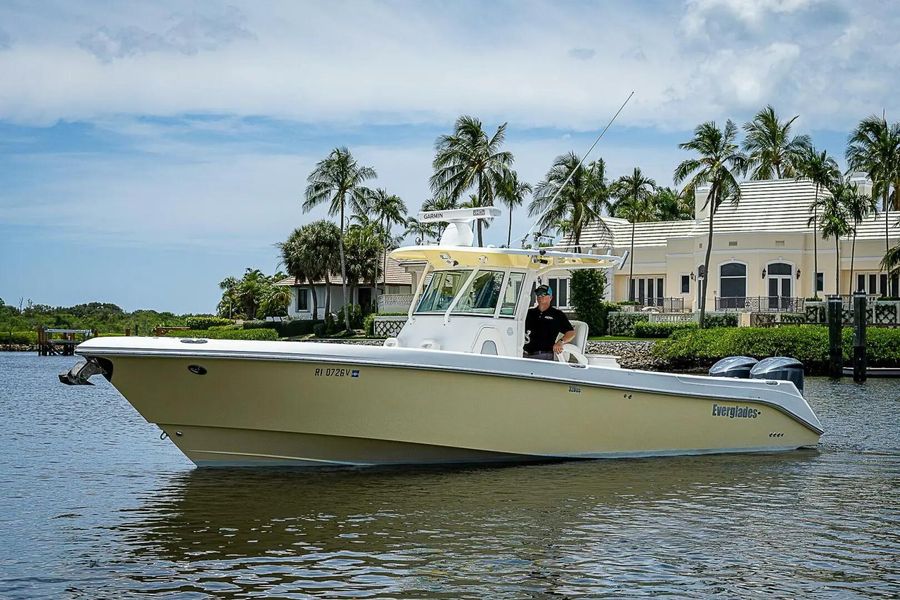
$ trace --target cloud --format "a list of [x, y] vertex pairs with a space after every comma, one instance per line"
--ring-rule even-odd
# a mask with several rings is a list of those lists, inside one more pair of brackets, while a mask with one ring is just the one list
[[112, 30], [104, 25], [90, 33], [83, 35], [78, 42], [79, 46], [104, 62], [160, 51], [176, 52], [186, 55], [192, 55], [202, 51], [215, 50], [236, 41], [255, 39], [255, 35], [246, 28], [244, 15], [237, 8], [230, 7], [218, 14], [203, 15], [196, 13], [184, 16], [173, 15], [172, 19], [174, 23], [162, 33], [154, 33], [133, 25], [122, 27]]
[[568, 55], [573, 58], [580, 60], [588, 60], [592, 58], [596, 55], [596, 51], [594, 49], [586, 48], [572, 48], [568, 51]]

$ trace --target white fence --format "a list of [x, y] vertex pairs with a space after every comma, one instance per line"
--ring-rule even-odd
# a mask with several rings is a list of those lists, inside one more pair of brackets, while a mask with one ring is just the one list
[[413, 294], [383, 294], [378, 297], [378, 310], [380, 313], [399, 312], [407, 312], [413, 299]]

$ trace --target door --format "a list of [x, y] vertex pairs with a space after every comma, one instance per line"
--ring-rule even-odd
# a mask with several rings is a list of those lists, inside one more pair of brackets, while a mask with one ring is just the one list
[[791, 309], [792, 304], [792, 298], [793, 294], [791, 273], [792, 269], [790, 265], [783, 263], [775, 263], [769, 265], [768, 272], [768, 302], [769, 310], [783, 311]]

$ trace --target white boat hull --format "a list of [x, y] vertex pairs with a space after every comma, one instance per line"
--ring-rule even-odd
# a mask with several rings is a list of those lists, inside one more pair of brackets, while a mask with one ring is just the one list
[[290, 465], [313, 466], [498, 462], [550, 459], [639, 457], [717, 453], [786, 451], [817, 444], [822, 426], [791, 383], [718, 379], [593, 367], [572, 367], [558, 363], [421, 350], [315, 344], [210, 341], [202, 344], [185, 344], [176, 339], [136, 338], [99, 338], [78, 346], [78, 352], [111, 367], [111, 382], [148, 421], [159, 425], [186, 456], [200, 466]]

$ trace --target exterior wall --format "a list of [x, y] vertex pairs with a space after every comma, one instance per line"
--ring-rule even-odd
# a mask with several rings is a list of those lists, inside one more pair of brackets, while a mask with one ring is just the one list
[[[291, 300], [288, 310], [288, 316], [294, 319], [312, 319], [312, 299], [310, 295], [307, 305], [307, 311], [298, 311], [297, 306], [299, 290], [310, 290], [309, 286], [296, 286], [291, 288]], [[343, 290], [341, 285], [331, 284], [331, 311], [335, 312], [341, 309], [345, 303], [343, 299]], [[324, 285], [315, 285], [317, 301], [318, 319], [325, 319], [326, 290]], [[388, 285], [388, 293], [392, 295], [398, 295], [411, 294], [409, 286], [403, 285]], [[368, 286], [359, 286], [352, 292], [348, 287], [348, 293], [353, 293], [352, 298], [353, 303], [358, 303], [360, 289], [372, 289]]]
[[[746, 269], [746, 297], [765, 303], [770, 295], [770, 280], [778, 279], [778, 296], [805, 298], [815, 296], [815, 261], [813, 251], [813, 235], [811, 230], [796, 232], [743, 232], [715, 233], [710, 260], [706, 306], [709, 311], [716, 307], [716, 298], [722, 298], [721, 265], [731, 263], [743, 264]], [[611, 298], [615, 301], [629, 300], [629, 267], [633, 258], [634, 279], [652, 277], [665, 279], [663, 297], [676, 299], [673, 304], [683, 301], [685, 310], [699, 309], [700, 282], [698, 278], [698, 266], [704, 263], [707, 239], [705, 235], [691, 237], [672, 237], [660, 246], [636, 247], [621, 269], [613, 272]], [[854, 282], [850, 282], [851, 240], [840, 239], [840, 289], [835, 288], [835, 239], [826, 240], [819, 238], [816, 251], [818, 271], [823, 274], [823, 288], [817, 295], [849, 294], [856, 289], [857, 275], [861, 273], [870, 274], [881, 274], [880, 262], [884, 252], [884, 240], [866, 239], [857, 241], [854, 261]], [[784, 294], [782, 278], [771, 275], [769, 267], [774, 263], [790, 264], [789, 294]], [[689, 279], [689, 293], [681, 293], [681, 278], [686, 275]], [[617, 255], [629, 249], [628, 244], [612, 248]], [[881, 290], [880, 276], [877, 283], [879, 294]]]

